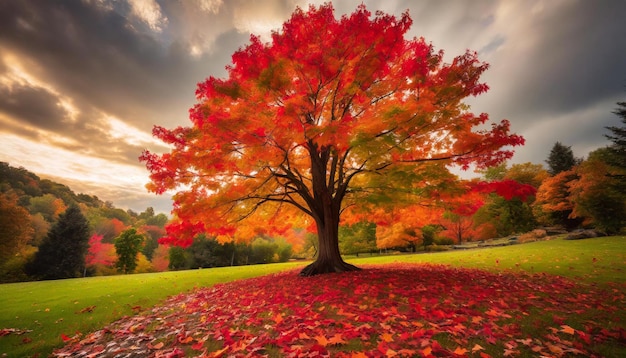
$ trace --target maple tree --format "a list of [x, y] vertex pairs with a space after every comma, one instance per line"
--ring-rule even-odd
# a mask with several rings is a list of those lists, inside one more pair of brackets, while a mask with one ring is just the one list
[[602, 148], [590, 153], [588, 159], [577, 167], [577, 178], [568, 183], [569, 198], [573, 206], [570, 217], [583, 220], [582, 225], [592, 225], [608, 234], [618, 234], [626, 224], [626, 194], [622, 189], [624, 185], [618, 178], [620, 171], [609, 165], [611, 154], [610, 148]]
[[562, 225], [569, 229], [577, 227], [582, 220], [574, 219], [570, 216], [575, 206], [570, 199], [569, 184], [578, 177], [575, 170], [568, 170], [557, 174], [544, 180], [538, 189], [536, 195], [536, 199], [533, 205], [533, 211], [538, 221], [544, 224], [552, 225], [555, 224]]
[[18, 197], [10, 192], [8, 193], [0, 193], [0, 266], [22, 249], [30, 240], [33, 230], [30, 224], [30, 216], [27, 210], [18, 205]]
[[161, 194], [173, 189], [175, 221], [168, 226], [168, 237], [161, 242], [186, 246], [196, 234], [205, 233], [226, 240], [251, 240], [254, 234], [250, 227], [262, 227], [268, 232], [284, 232], [290, 225], [317, 231], [319, 243], [316, 261], [301, 271], [302, 275], [357, 270], [341, 259], [338, 246], [338, 229], [342, 212], [357, 205], [362, 211], [374, 205], [403, 205], [433, 195], [434, 188], [450, 186], [455, 180], [447, 165], [458, 165], [465, 169], [474, 164], [479, 168], [496, 165], [512, 156], [509, 146], [523, 145], [523, 137], [509, 133], [509, 121], [503, 120], [484, 129], [489, 119], [487, 114], [473, 115], [462, 99], [488, 91], [488, 86], [479, 80], [488, 65], [479, 61], [475, 52], [468, 51], [445, 63], [442, 50], [438, 52], [422, 38], [404, 38], [412, 22], [407, 12], [398, 18], [378, 12], [373, 16], [362, 4], [352, 14], [336, 19], [330, 3], [304, 11], [298, 8], [280, 30], [273, 33], [269, 43], [251, 35], [250, 43], [233, 54], [226, 79], [211, 77], [199, 84], [196, 93], [198, 103], [189, 111], [193, 126], [170, 129], [156, 126], [152, 133], [173, 148], [163, 155], [145, 151], [141, 157], [151, 174], [150, 190]]
[[116, 262], [115, 248], [113, 244], [106, 243], [102, 243], [103, 235], [93, 234], [90, 238], [88, 242], [89, 247], [87, 253], [85, 257], [85, 261], [86, 265], [91, 266], [99, 265], [106, 266], [110, 266]]

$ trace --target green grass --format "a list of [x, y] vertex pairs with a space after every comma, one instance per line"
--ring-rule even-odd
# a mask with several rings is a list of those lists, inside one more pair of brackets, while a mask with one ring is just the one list
[[541, 272], [566, 277], [591, 283], [626, 283], [626, 237], [621, 236], [579, 240], [564, 240], [560, 238], [523, 244], [491, 248], [447, 251], [443, 252], [407, 255], [403, 254], [384, 256], [362, 256], [358, 258], [351, 257], [348, 261], [355, 265], [364, 264], [381, 264], [397, 262], [416, 263], [431, 263], [498, 271], [504, 270], [537, 273]]
[[[302, 262], [291, 263], [221, 268], [160, 273], [9, 284], [0, 285], [0, 328], [13, 328], [33, 331], [26, 334], [0, 337], [0, 356], [4, 353], [11, 357], [31, 356], [36, 353], [46, 357], [55, 347], [62, 345], [61, 334], [70, 336], [78, 332], [85, 333], [96, 330], [121, 317], [133, 314], [133, 307], [149, 308], [170, 296], [198, 287], [245, 278], [258, 276], [303, 266]], [[410, 255], [398, 255], [349, 258], [350, 262], [357, 265], [390, 263], [394, 262], [443, 264], [484, 269], [492, 271], [508, 270], [513, 271], [543, 272], [573, 278], [580, 282], [605, 284], [611, 282], [626, 285], [626, 236], [571, 241], [559, 239], [502, 247]], [[95, 306], [92, 312], [81, 312], [84, 308]]]
[[[170, 296], [193, 289], [194, 287], [209, 286], [217, 283], [258, 276], [302, 266], [302, 262], [268, 265], [246, 266], [132, 275], [99, 277], [9, 284], [0, 284], [0, 329], [13, 328], [33, 331], [27, 334], [0, 337], [0, 356], [5, 353], [9, 357], [22, 357], [31, 356], [37, 353], [44, 357], [51, 353], [52, 349], [63, 344], [61, 333], [71, 337], [77, 332], [85, 333], [102, 328], [107, 324], [124, 316], [133, 314], [133, 307], [144, 309], [151, 307]], [[95, 306], [92, 312], [81, 312], [82, 309]]]

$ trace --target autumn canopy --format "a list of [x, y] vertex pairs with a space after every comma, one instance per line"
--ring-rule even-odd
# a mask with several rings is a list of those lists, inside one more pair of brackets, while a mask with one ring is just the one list
[[479, 61], [475, 52], [467, 52], [444, 64], [443, 55], [422, 39], [406, 39], [405, 35], [412, 23], [407, 12], [399, 18], [378, 12], [373, 16], [363, 5], [350, 15], [336, 19], [331, 4], [304, 10], [298, 8], [280, 30], [273, 33], [268, 43], [253, 35], [248, 45], [233, 54], [226, 80], [212, 77], [199, 84], [196, 93], [198, 102], [190, 111], [192, 126], [169, 129], [155, 126], [154, 135], [170, 145], [172, 151], [161, 155], [145, 151], [141, 158], [151, 173], [149, 189], [157, 193], [173, 190], [175, 223], [169, 226], [167, 242], [184, 246], [197, 233], [208, 233], [225, 239], [246, 240], [262, 232], [282, 234], [291, 227], [307, 228], [318, 233], [319, 247], [316, 261], [302, 271], [303, 275], [351, 270], [357, 268], [342, 261], [338, 247], [338, 228], [341, 215], [363, 215], [382, 205], [402, 206], [428, 202], [434, 204], [445, 196], [446, 189], [455, 188], [456, 177], [447, 170], [451, 165], [484, 167], [499, 164], [513, 155], [506, 147], [523, 144], [523, 138], [509, 133], [509, 122], [504, 120], [489, 127], [487, 114], [472, 114], [463, 99], [483, 93], [489, 88], [478, 80], [488, 65]]

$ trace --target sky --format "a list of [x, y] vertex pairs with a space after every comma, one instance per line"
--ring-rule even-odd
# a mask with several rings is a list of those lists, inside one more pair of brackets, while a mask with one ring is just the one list
[[[307, 10], [310, 3], [318, 5], [324, 1], [283, 0], [0, 0], [0, 160], [65, 184], [76, 192], [94, 195], [119, 207], [140, 212], [151, 206], [158, 212], [170, 213], [171, 198], [150, 193], [143, 186], [149, 181], [148, 172], [138, 158], [144, 149], [161, 153], [169, 150], [150, 134], [154, 124], [168, 128], [189, 125], [188, 110], [195, 102], [195, 85], [210, 76], [224, 77], [233, 52], [248, 44], [251, 32], [268, 40], [271, 31], [279, 29], [297, 6]], [[470, 49], [478, 52], [480, 60], [490, 63], [490, 68], [481, 78], [491, 87], [488, 93], [467, 101], [475, 113], [487, 112], [493, 121], [510, 120], [514, 132], [527, 138], [525, 146], [516, 148], [516, 153], [510, 164], [528, 162], [543, 164], [556, 140], [571, 147], [576, 157], [584, 157], [592, 150], [608, 145], [606, 126], [620, 126], [619, 118], [613, 113], [619, 101], [626, 101], [626, 26], [626, 0], [383, 0], [377, 1], [347, 0], [334, 2], [336, 16], [352, 13], [361, 2], [372, 12], [378, 10], [398, 16], [408, 10], [413, 22], [407, 37], [423, 37], [437, 49], [444, 49], [448, 61]]]

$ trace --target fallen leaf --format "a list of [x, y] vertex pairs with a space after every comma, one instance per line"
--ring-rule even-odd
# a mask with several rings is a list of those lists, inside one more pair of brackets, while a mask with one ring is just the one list
[[325, 336], [321, 335], [317, 336], [314, 337], [314, 338], [318, 343], [320, 345], [324, 347], [326, 347], [329, 343], [329, 342]]
[[559, 330], [564, 333], [572, 335], [575, 334], [576, 330], [571, 327], [567, 325], [562, 325], [561, 328], [563, 329]]
[[345, 341], [340, 333], [338, 333], [336, 334], [328, 340], [328, 343], [332, 345], [346, 344], [348, 342], [346, 341]]
[[461, 356], [467, 355], [465, 354], [469, 351], [468, 350], [460, 347], [458, 347], [454, 350], [453, 354]]

